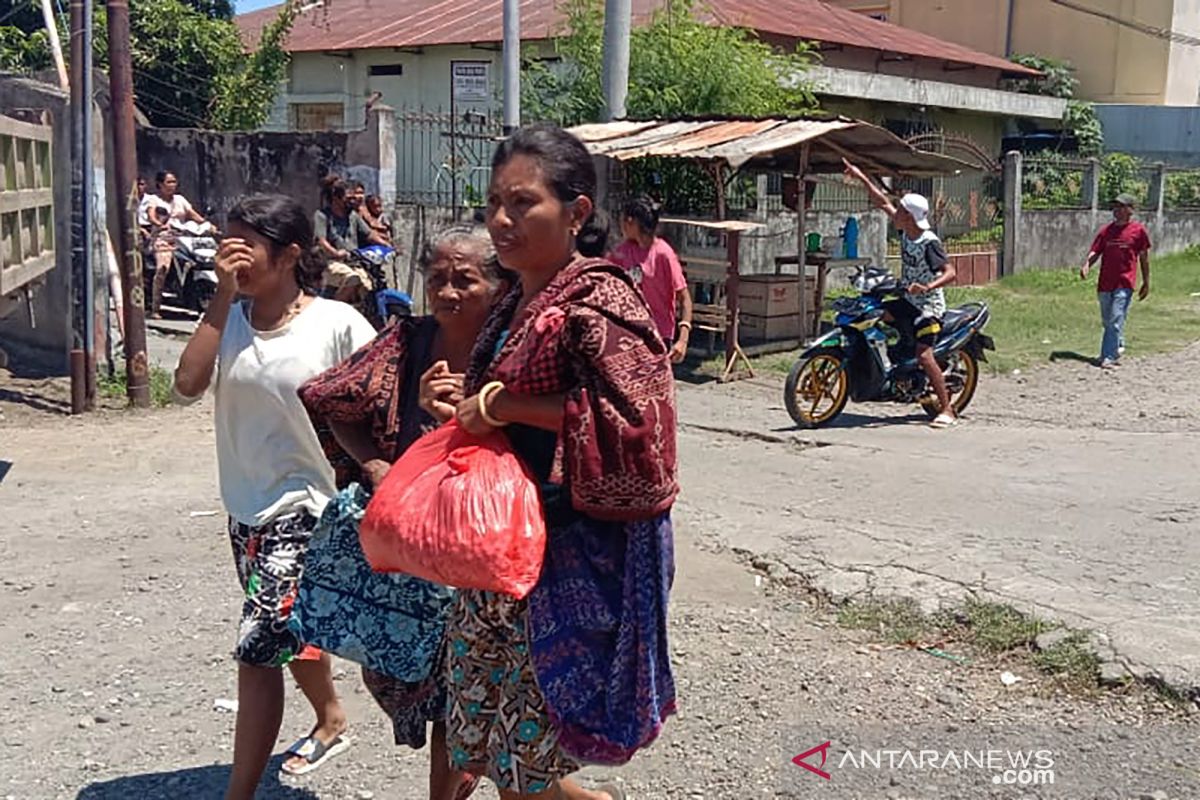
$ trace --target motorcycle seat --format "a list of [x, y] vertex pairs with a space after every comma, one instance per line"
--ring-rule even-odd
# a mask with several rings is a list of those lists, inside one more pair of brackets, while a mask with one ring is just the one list
[[947, 310], [942, 320], [942, 335], [953, 333], [971, 324], [980, 315], [980, 308], [974, 305]]

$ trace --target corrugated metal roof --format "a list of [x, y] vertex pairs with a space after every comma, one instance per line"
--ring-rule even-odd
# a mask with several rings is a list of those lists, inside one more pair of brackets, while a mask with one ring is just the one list
[[[353, 50], [366, 48], [415, 47], [449, 44], [492, 43], [502, 41], [502, 0], [330, 0], [328, 6], [315, 2], [300, 14], [287, 41], [292, 52]], [[815, 0], [711, 0], [696, 10], [713, 22], [781, 36], [991, 68], [1014, 74], [1038, 74], [1012, 62], [916, 31], [883, 22]], [[521, 29], [525, 40], [547, 39], [562, 32], [563, 19], [557, 0], [521, 0]], [[278, 15], [278, 6], [237, 16], [236, 21], [249, 44], [257, 42], [262, 29]], [[634, 20], [645, 20], [664, 4], [664, 0], [633, 0]]]
[[879, 174], [920, 176], [953, 174], [976, 167], [946, 156], [920, 151], [883, 128], [843, 117], [788, 119], [747, 119], [623, 122], [583, 125], [570, 130], [593, 154], [623, 161], [649, 157], [671, 157], [724, 162], [735, 170], [745, 166], [794, 173], [798, 170], [801, 144], [809, 144], [809, 173], [841, 173], [843, 156]]

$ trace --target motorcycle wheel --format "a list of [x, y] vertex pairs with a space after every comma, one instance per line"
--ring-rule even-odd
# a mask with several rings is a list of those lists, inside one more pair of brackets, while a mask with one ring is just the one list
[[844, 410], [849, 394], [849, 378], [843, 364], [843, 354], [839, 349], [827, 348], [816, 352], [807, 358], [798, 360], [791, 370], [785, 383], [785, 405], [792, 419], [798, 426], [813, 429], [829, 423]]
[[[969, 351], [961, 350], [954, 355], [944, 371], [947, 381], [947, 388], [950, 395], [951, 404], [957, 414], [962, 414], [969, 405], [977, 389], [979, 380], [979, 365], [977, 360]], [[936, 418], [941, 410], [935, 395], [930, 394], [922, 397], [918, 401], [922, 409], [930, 419]]]

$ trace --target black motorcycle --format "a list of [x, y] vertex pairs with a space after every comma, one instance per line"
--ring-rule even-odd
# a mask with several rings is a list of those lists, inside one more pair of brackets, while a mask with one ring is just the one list
[[[902, 338], [885, 320], [884, 303], [903, 297], [904, 289], [894, 275], [882, 268], [860, 268], [850, 280], [860, 296], [840, 298], [834, 302], [835, 327], [802, 353], [790, 371], [785, 384], [785, 406], [796, 424], [809, 429], [827, 425], [843, 411], [847, 401], [917, 403], [931, 419], [941, 411], [925, 374], [915, 357], [915, 343]], [[977, 390], [981, 362], [986, 362], [986, 351], [995, 349], [993, 340], [982, 332], [991, 315], [986, 303], [976, 301], [947, 311], [942, 321], [942, 329], [933, 352], [943, 370], [954, 411], [960, 413], [967, 408]]]

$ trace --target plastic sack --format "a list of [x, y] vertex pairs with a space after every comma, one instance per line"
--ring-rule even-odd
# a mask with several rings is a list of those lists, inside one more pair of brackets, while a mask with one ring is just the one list
[[546, 540], [546, 527], [538, 486], [503, 434], [495, 433], [481, 437], [467, 434], [454, 421], [414, 442], [391, 469], [369, 502], [360, 530], [360, 543], [371, 568], [381, 572], [403, 572], [450, 587], [486, 590], [524, 598], [534, 586], [541, 572]]

